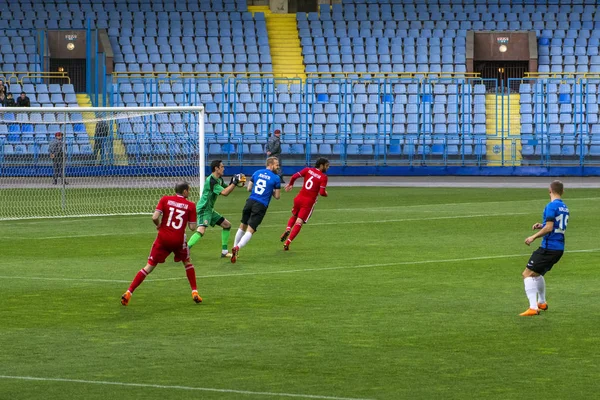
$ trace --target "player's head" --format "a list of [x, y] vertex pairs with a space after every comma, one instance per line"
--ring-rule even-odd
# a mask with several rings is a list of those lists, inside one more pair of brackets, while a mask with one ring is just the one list
[[329, 161], [325, 158], [319, 158], [315, 163], [315, 168], [316, 168], [324, 172], [326, 172], [328, 169], [330, 165]]
[[268, 157], [266, 161], [266, 168], [272, 171], [276, 171], [279, 167], [279, 161], [277, 157]]
[[556, 194], [554, 195], [562, 196], [564, 191], [564, 187], [563, 183], [559, 180], [554, 180], [550, 185], [549, 190], [550, 194]]
[[223, 160], [217, 159], [219, 160], [213, 160], [211, 163], [211, 172], [214, 173], [220, 174], [222, 176], [224, 172], [224, 165], [222, 161]]
[[56, 132], [55, 134], [55, 138], [60, 140], [62, 137], [62, 132], [58, 131], [60, 132]]
[[189, 196], [190, 187], [189, 183], [185, 181], [181, 181], [176, 184], [175, 188], [175, 192], [180, 195], [186, 198]]

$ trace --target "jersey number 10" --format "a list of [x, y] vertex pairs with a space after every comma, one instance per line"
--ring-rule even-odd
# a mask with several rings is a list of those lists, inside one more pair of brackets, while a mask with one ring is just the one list
[[559, 214], [555, 219], [557, 227], [554, 230], [555, 233], [564, 233], [567, 227], [569, 216], [568, 214]]

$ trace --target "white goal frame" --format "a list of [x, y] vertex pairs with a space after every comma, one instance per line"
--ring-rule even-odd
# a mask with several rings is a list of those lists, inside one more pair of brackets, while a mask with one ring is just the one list
[[[35, 113], [53, 113], [58, 114], [63, 113], [72, 114], [77, 113], [81, 114], [90, 113], [110, 113], [115, 119], [120, 119], [118, 115], [120, 113], [132, 115], [137, 112], [144, 113], [163, 113], [168, 112], [197, 114], [198, 144], [198, 159], [199, 179], [198, 184], [199, 192], [201, 195], [206, 178], [206, 158], [205, 121], [205, 106], [144, 106], [142, 107], [18, 107], [0, 108], [0, 114], [9, 113], [26, 113], [30, 114]], [[0, 215], [0, 220], [34, 219], [43, 218], [60, 218], [81, 217], [85, 215], [58, 215], [56, 216], [38, 216], [11, 218], [2, 218]], [[88, 214], [85, 216], [102, 215], [128, 215], [126, 214]], [[98, 121], [102, 118], [95, 120], [90, 118], [90, 121]], [[56, 124], [61, 125], [62, 123], [57, 120]], [[124, 114], [122, 118], [128, 118]], [[190, 182], [193, 186], [195, 182]], [[12, 190], [8, 188], [5, 190]]]

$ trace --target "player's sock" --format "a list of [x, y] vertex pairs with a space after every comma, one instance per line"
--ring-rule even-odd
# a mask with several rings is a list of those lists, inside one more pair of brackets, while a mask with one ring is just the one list
[[242, 237], [243, 237], [245, 233], [246, 232], [238, 228], [238, 232], [237, 230], [234, 240], [234, 247], [238, 245]]
[[185, 267], [185, 269], [186, 275], [192, 290], [197, 290], [196, 278], [194, 266], [190, 264]]
[[144, 269], [141, 269], [136, 275], [131, 284], [128, 290], [132, 294], [136, 288], [142, 283], [148, 274]]
[[252, 236], [252, 233], [248, 232], [245, 232], [245, 233], [241, 239], [240, 240], [237, 246], [240, 248], [244, 247], [250, 240]]
[[188, 242], [188, 247], [191, 248], [201, 239], [203, 235], [201, 233], [197, 232], [191, 236], [191, 237]]
[[545, 294], [546, 296], [545, 285], [545, 281], [544, 277], [540, 275], [540, 276], [536, 277], [537, 288], [538, 296], [538, 302], [543, 304], [546, 303], [546, 299]]
[[230, 236], [230, 232], [231, 228], [223, 228], [221, 235], [222, 239], [222, 253], [225, 254], [227, 253], [228, 247], [228, 241]]
[[531, 309], [536, 310], [538, 309], [537, 302], [537, 292], [538, 294], [537, 283], [533, 277], [526, 277], [524, 281], [525, 292], [529, 301]]
[[290, 242], [294, 240], [294, 239], [300, 231], [302, 227], [303, 224], [301, 223], [296, 223], [292, 229], [289, 238]]
[[294, 216], [292, 216], [288, 221], [287, 226], [287, 230], [291, 230], [297, 218]]

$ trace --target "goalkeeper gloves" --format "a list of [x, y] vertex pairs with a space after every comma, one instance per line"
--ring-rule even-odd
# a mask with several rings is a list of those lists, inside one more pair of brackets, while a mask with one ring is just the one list
[[246, 181], [246, 176], [243, 174], [235, 174], [231, 179], [230, 184], [233, 184], [237, 186], [244, 186]]

